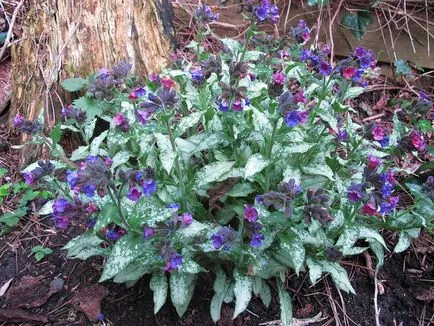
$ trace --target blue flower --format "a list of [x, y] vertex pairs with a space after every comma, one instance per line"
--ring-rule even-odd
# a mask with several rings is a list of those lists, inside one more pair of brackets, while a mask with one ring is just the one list
[[86, 196], [90, 198], [94, 196], [95, 195], [96, 187], [95, 185], [91, 184], [90, 184], [82, 187], [81, 190]]
[[59, 198], [54, 201], [52, 206], [54, 215], [55, 214], [60, 213], [64, 213], [68, 208], [69, 207], [69, 203], [66, 199], [62, 198]]
[[215, 249], [219, 249], [223, 246], [223, 249], [229, 249], [233, 240], [236, 238], [236, 232], [232, 229], [230, 227], [224, 226], [211, 236], [211, 238], [213, 245]]
[[74, 188], [77, 184], [78, 180], [79, 180], [77, 172], [72, 170], [67, 170], [66, 173], [67, 182], [71, 188]]
[[177, 269], [182, 265], [183, 261], [183, 257], [175, 252], [174, 251], [169, 254], [169, 258], [166, 262], [166, 266], [164, 267], [164, 271], [172, 272]]
[[250, 242], [250, 246], [254, 248], [257, 247], [261, 246], [264, 239], [264, 235], [263, 235], [259, 233], [254, 233], [252, 237]]
[[300, 124], [303, 124], [307, 122], [308, 112], [309, 111], [292, 111], [286, 116], [285, 121], [286, 125], [289, 127], [294, 127]]
[[153, 193], [157, 191], [157, 183], [155, 180], [149, 179], [148, 180], [144, 180], [142, 184], [143, 192], [144, 196], [148, 197], [152, 196]]
[[350, 202], [357, 202], [361, 200], [363, 195], [362, 196], [363, 189], [362, 184], [352, 184], [348, 189], [348, 191], [347, 196]]
[[228, 103], [224, 101], [223, 102], [219, 102], [218, 105], [218, 109], [223, 112], [228, 112], [230, 108]]
[[332, 68], [330, 64], [325, 61], [322, 61], [319, 65], [318, 69], [319, 69], [320, 74], [327, 76], [331, 74]]
[[389, 146], [389, 137], [385, 136], [384, 138], [379, 141], [379, 142], [381, 146], [381, 147], [385, 147]]
[[384, 215], [389, 215], [396, 207], [398, 203], [400, 198], [399, 196], [394, 196], [396, 197], [390, 197], [388, 201], [384, 201], [380, 206], [380, 213]]

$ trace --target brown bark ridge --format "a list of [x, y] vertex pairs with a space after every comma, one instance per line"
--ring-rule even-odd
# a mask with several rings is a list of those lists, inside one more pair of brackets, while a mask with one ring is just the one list
[[[168, 0], [28, 0], [27, 6], [28, 10], [23, 29], [22, 41], [12, 47], [12, 97], [9, 124], [17, 112], [29, 119], [36, 119], [43, 110], [47, 129], [56, 123], [56, 112], [59, 112], [64, 94], [59, 86], [59, 82], [70, 77], [84, 76], [103, 67], [109, 67], [123, 60], [133, 64], [132, 70], [139, 75], [161, 70], [168, 62], [173, 45], [174, 33], [171, 21], [171, 6]], [[40, 150], [23, 150], [22, 166], [33, 160], [40, 154]]]

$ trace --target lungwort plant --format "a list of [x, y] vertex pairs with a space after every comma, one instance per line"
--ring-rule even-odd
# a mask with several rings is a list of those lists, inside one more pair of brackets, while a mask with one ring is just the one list
[[[313, 285], [325, 273], [329, 273], [337, 287], [347, 292], [355, 292], [340, 261], [341, 256], [356, 255], [370, 248], [376, 256], [378, 265], [382, 264], [384, 251], [389, 250], [379, 231], [385, 229], [400, 232], [399, 240], [393, 251], [398, 252], [405, 250], [423, 227], [432, 228], [434, 180], [408, 182], [405, 171], [394, 165], [394, 158], [404, 152], [417, 156], [428, 152], [423, 133], [404, 124], [396, 117], [394, 130], [389, 130], [379, 124], [363, 126], [354, 122], [352, 117], [358, 114], [351, 108], [351, 99], [361, 94], [369, 79], [376, 74], [376, 59], [371, 51], [359, 47], [347, 58], [334, 65], [329, 61], [329, 48], [304, 48], [311, 31], [302, 20], [284, 39], [274, 40], [255, 29], [263, 21], [278, 22], [277, 9], [264, 0], [259, 6], [247, 8], [253, 13], [245, 45], [230, 39], [222, 40], [223, 50], [220, 55], [207, 54], [198, 42], [191, 43], [197, 59], [193, 62], [178, 60], [170, 68], [142, 79], [129, 75], [130, 65], [124, 62], [110, 69], [102, 69], [86, 79], [75, 78], [64, 81], [64, 87], [72, 91], [82, 91], [84, 95], [62, 110], [63, 120], [48, 137], [42, 131], [43, 121], [31, 122], [18, 115], [14, 122], [22, 131], [33, 134], [35, 142], [48, 144], [55, 160], [38, 162], [26, 169], [24, 177], [31, 185], [56, 189], [57, 197], [43, 208], [60, 230], [74, 224], [86, 225], [87, 230], [64, 246], [70, 258], [85, 259], [97, 255], [106, 257], [100, 282], [111, 280], [131, 286], [146, 274], [150, 274], [156, 314], [169, 297], [180, 316], [184, 314], [192, 297], [198, 273], [209, 271], [215, 278], [210, 310], [213, 321], [220, 319], [221, 304], [234, 302], [234, 318], [246, 309], [252, 297], [259, 296], [265, 306], [270, 305], [272, 288], [277, 289], [284, 325], [290, 325], [292, 317], [291, 298], [283, 286], [288, 271], [307, 271]], [[68, 157], [58, 143], [63, 131], [79, 133], [84, 143]], [[207, 7], [202, 7], [197, 13], [203, 36], [209, 32], [206, 24], [218, 17]], [[412, 200], [410, 204], [401, 204], [402, 193]], [[433, 103], [425, 98], [423, 104], [431, 109]], [[95, 126], [104, 131], [95, 133]]]

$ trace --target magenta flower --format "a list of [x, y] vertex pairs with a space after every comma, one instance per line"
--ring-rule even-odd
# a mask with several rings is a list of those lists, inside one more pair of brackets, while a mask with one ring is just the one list
[[372, 130], [372, 135], [373, 139], [377, 141], [381, 141], [385, 136], [385, 132], [382, 126], [375, 124]]
[[151, 237], [153, 234], [154, 236], [154, 229], [150, 227], [146, 226], [144, 228], [144, 238], [147, 239]]
[[274, 84], [278, 85], [282, 85], [284, 84], [286, 80], [286, 76], [281, 72], [275, 72], [272, 77], [273, 79]]
[[374, 169], [378, 167], [378, 166], [382, 164], [382, 163], [381, 159], [371, 155], [368, 155], [368, 168], [370, 169]]
[[175, 84], [174, 80], [169, 77], [165, 77], [161, 79], [161, 83], [165, 88], [170, 89], [174, 87], [175, 85]]
[[244, 218], [249, 222], [252, 223], [257, 221], [258, 219], [258, 211], [250, 204], [245, 206], [244, 214]]
[[141, 198], [142, 194], [140, 190], [135, 186], [131, 186], [133, 187], [130, 187], [127, 197], [131, 200], [136, 202], [137, 201]]
[[347, 79], [351, 79], [355, 76], [357, 69], [353, 67], [344, 67], [342, 71], [342, 77], [346, 78]]
[[126, 117], [121, 113], [117, 113], [113, 119], [114, 124], [117, 126], [121, 126], [125, 123], [126, 119]]
[[181, 223], [185, 226], [186, 226], [190, 225], [193, 221], [193, 219], [192, 214], [188, 213], [183, 213], [180, 217]]
[[423, 151], [426, 149], [426, 143], [424, 139], [423, 135], [416, 131], [412, 131], [411, 136], [410, 134], [411, 140], [411, 142], [415, 149], [422, 152]]
[[364, 215], [373, 216], [377, 215], [377, 209], [375, 204], [371, 202], [367, 202], [369, 203], [364, 204], [361, 210], [361, 213]]

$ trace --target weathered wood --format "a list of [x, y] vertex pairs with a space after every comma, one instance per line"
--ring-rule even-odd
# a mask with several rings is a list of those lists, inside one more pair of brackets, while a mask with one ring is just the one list
[[[103, 67], [109, 67], [124, 59], [133, 65], [133, 69], [138, 75], [159, 70], [167, 63], [172, 51], [172, 41], [174, 32], [170, 22], [171, 8], [168, 0], [51, 0], [28, 0], [29, 9], [23, 28], [23, 40], [12, 48], [13, 93], [11, 103], [10, 124], [16, 113], [20, 113], [30, 119], [35, 119], [43, 109], [47, 126], [54, 126], [56, 119], [56, 114], [59, 110], [63, 96], [62, 90], [58, 86], [60, 81], [69, 77], [84, 76]], [[32, 160], [38, 153], [27, 152], [29, 158], [23, 158], [24, 161]], [[164, 22], [160, 19], [164, 15]]]

